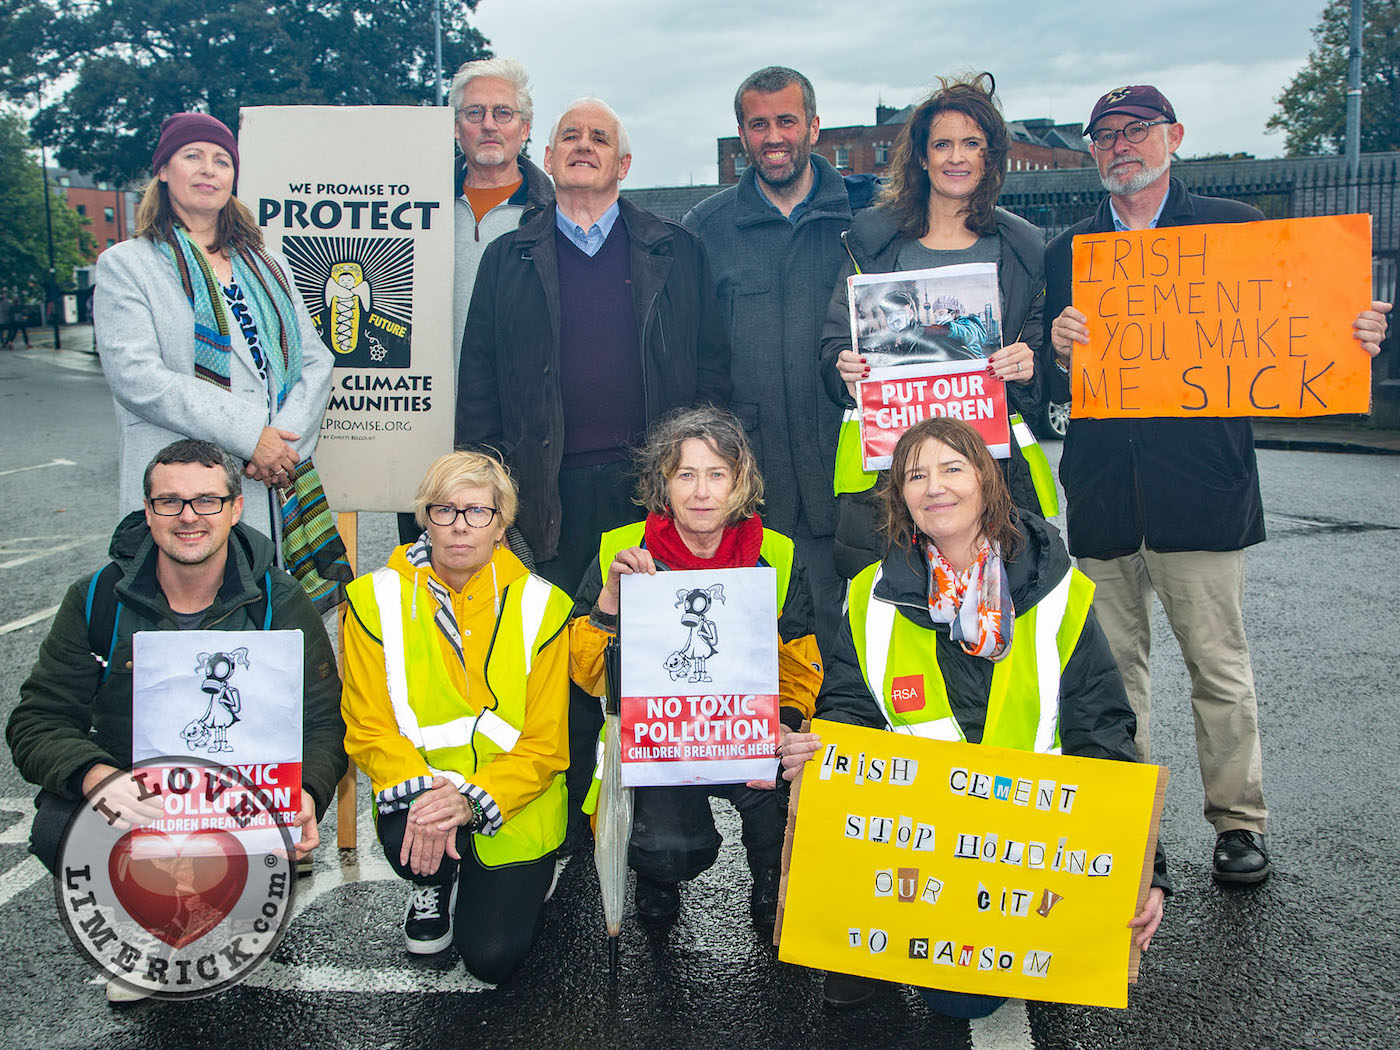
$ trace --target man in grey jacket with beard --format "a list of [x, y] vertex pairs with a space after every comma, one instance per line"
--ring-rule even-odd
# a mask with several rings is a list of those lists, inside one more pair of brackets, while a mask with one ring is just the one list
[[728, 319], [734, 391], [730, 407], [745, 425], [765, 481], [764, 523], [794, 540], [807, 570], [817, 613], [817, 633], [822, 652], [829, 651], [839, 620], [842, 587], [833, 563], [832, 542], [836, 519], [831, 475], [841, 411], [825, 396], [818, 375], [821, 323], [845, 254], [840, 237], [850, 226], [852, 211], [845, 180], [831, 164], [811, 150], [820, 135], [813, 88], [805, 76], [789, 68], [774, 66], [758, 70], [743, 81], [735, 94], [735, 116], [748, 165], [739, 183], [699, 203], [682, 220], [701, 240], [710, 259], [724, 316]]

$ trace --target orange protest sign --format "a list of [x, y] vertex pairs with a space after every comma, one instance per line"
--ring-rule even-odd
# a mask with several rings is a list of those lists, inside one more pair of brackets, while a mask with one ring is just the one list
[[1371, 229], [1368, 215], [1344, 215], [1246, 223], [1175, 227], [1074, 237], [1073, 250], [1073, 305], [1087, 316], [1091, 343], [1074, 347], [1071, 369], [1072, 415], [1097, 418], [1270, 416], [1293, 417], [1370, 412], [1370, 360], [1352, 336], [1352, 322], [1371, 302]]

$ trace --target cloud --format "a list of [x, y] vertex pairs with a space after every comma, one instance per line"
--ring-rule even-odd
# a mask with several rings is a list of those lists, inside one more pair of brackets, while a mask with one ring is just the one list
[[765, 7], [738, 0], [683, 2], [679, 0], [482, 0], [474, 20], [498, 54], [517, 56], [531, 72], [537, 118], [533, 155], [543, 156], [544, 136], [557, 113], [576, 96], [594, 93], [608, 101], [626, 121], [634, 147], [631, 187], [716, 182], [716, 138], [733, 134], [732, 93], [748, 72], [768, 64], [792, 65], [813, 80], [824, 127], [870, 123], [878, 101], [902, 107], [929, 90], [938, 74], [991, 69], [1009, 119], [1049, 116], [1064, 122], [1084, 121], [1099, 94], [1122, 83], [1153, 82], [1170, 98], [1189, 131], [1184, 155], [1239, 151], [1276, 156], [1283, 141], [1263, 133], [1277, 96], [1306, 60], [1321, 0], [1245, 0], [1228, 8], [1198, 0], [1182, 0], [1139, 8], [1083, 3], [1048, 5], [1021, 0], [983, 5], [890, 0], [878, 5], [831, 0]]

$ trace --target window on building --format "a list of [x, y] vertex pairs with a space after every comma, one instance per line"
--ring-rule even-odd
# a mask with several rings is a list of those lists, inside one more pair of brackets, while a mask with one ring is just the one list
[[116, 243], [115, 239], [109, 237], [106, 241], [106, 247], [110, 248], [114, 246]]
[[63, 175], [58, 178], [59, 185], [66, 188], [71, 186], [71, 179], [68, 175]]
[[86, 209], [86, 205], [82, 204], [75, 205], [75, 209], [79, 215], [85, 217], [87, 213]]
[[109, 191], [113, 188], [110, 183], [103, 181], [97, 181], [96, 188], [100, 191]]
[[874, 150], [874, 161], [877, 166], [887, 165], [889, 162], [889, 150], [890, 148], [888, 143], [880, 143], [875, 145]]
[[104, 221], [110, 223], [115, 221], [115, 213], [113, 207], [105, 207], [103, 210]]
[[742, 151], [737, 153], [733, 157], [733, 171], [736, 176], [743, 174], [747, 166], [747, 160], [745, 155]]
[[834, 150], [834, 165], [839, 169], [850, 168], [849, 151], [849, 146], [836, 146]]

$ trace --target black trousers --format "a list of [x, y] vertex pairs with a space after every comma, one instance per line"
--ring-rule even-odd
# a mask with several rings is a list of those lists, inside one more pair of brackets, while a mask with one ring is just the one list
[[[584, 573], [596, 558], [602, 533], [638, 520], [645, 513], [630, 500], [635, 487], [625, 460], [588, 467], [562, 469], [559, 480], [562, 511], [560, 540], [555, 558], [536, 564], [535, 572], [570, 595], [576, 594]], [[565, 776], [570, 814], [579, 811], [591, 785], [599, 731], [603, 723], [600, 701], [570, 682], [569, 738], [570, 764]]]
[[633, 829], [629, 847], [629, 865], [640, 874], [664, 882], [679, 882], [694, 878], [714, 864], [722, 840], [714, 825], [709, 799], [714, 796], [727, 799], [739, 810], [743, 840], [751, 872], [779, 866], [785, 827], [786, 794], [777, 791], [752, 789], [742, 784], [639, 788], [635, 789]]
[[39, 859], [44, 866], [51, 874], [55, 874], [58, 857], [68, 825], [86, 800], [80, 799], [65, 799], [46, 790], [40, 790], [35, 799], [36, 813], [32, 824], [28, 851]]
[[481, 980], [496, 985], [509, 978], [528, 955], [540, 926], [542, 908], [554, 875], [553, 851], [538, 860], [495, 868], [484, 867], [475, 857], [471, 834], [459, 828], [455, 845], [463, 860], [458, 863], [445, 854], [437, 871], [431, 876], [417, 876], [399, 861], [408, 813], [407, 809], [378, 817], [378, 832], [387, 860], [399, 876], [420, 885], [450, 886], [455, 878], [459, 885], [453, 918], [453, 941], [468, 971]]

